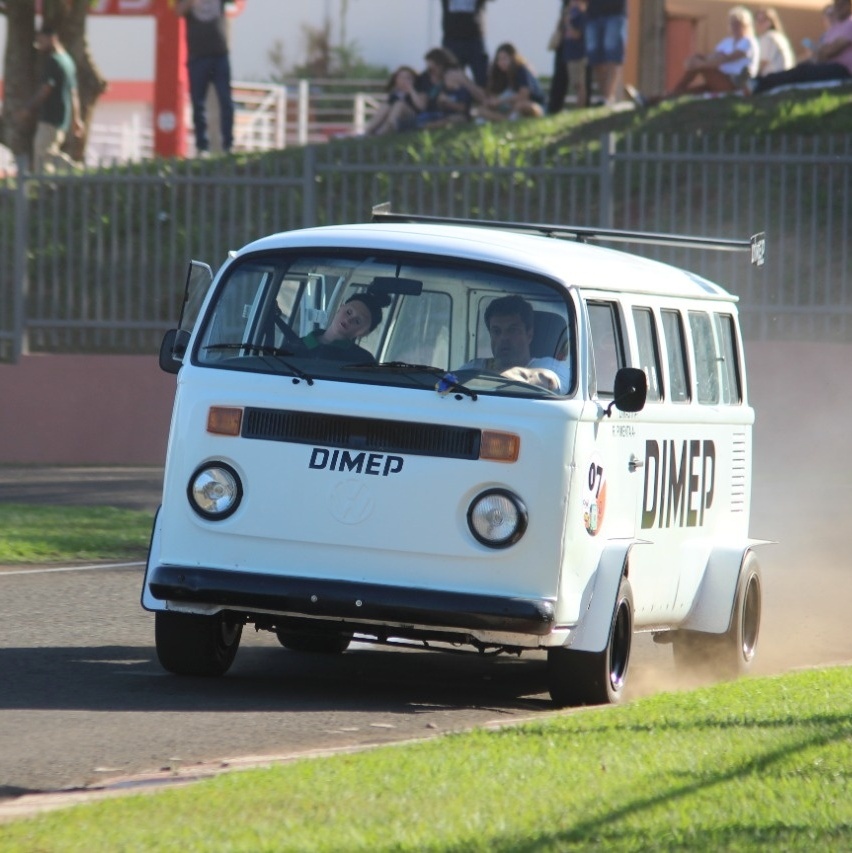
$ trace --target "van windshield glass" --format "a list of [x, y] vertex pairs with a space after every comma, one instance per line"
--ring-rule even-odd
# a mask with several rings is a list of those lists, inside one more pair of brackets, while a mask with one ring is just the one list
[[236, 262], [218, 284], [193, 352], [194, 363], [212, 368], [436, 390], [444, 374], [451, 374], [451, 381], [480, 393], [544, 398], [574, 393], [574, 312], [564, 290], [553, 283], [503, 268], [391, 253], [283, 252], [249, 256]]

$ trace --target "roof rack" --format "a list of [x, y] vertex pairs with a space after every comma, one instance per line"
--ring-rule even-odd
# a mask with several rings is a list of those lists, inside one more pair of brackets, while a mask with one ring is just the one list
[[500, 228], [523, 233], [534, 233], [558, 239], [572, 239], [578, 242], [628, 242], [727, 251], [750, 251], [752, 264], [762, 268], [765, 262], [765, 231], [754, 234], [747, 240], [739, 240], [647, 232], [538, 223], [529, 223], [432, 216], [392, 212], [390, 203], [386, 202], [372, 207], [372, 221], [379, 222], [451, 224], [477, 227]]

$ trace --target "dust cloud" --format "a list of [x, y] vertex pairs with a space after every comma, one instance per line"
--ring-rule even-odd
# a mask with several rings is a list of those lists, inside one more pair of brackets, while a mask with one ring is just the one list
[[[805, 667], [852, 664], [852, 631], [849, 624], [852, 605], [852, 356], [852, 345], [796, 342], [746, 342], [749, 401], [754, 408], [752, 504], [750, 531], [752, 537], [773, 543], [756, 547], [763, 579], [763, 609], [758, 651], [753, 671], [754, 675], [774, 675]], [[641, 634], [636, 638], [628, 691], [631, 697], [696, 686], [675, 675], [670, 646], [658, 646]]]

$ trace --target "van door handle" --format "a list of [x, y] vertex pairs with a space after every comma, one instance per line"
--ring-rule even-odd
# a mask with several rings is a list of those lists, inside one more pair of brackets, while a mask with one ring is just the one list
[[632, 453], [630, 459], [628, 463], [628, 468], [631, 473], [635, 472], [639, 468], [644, 467], [644, 461], [639, 459], [634, 455]]

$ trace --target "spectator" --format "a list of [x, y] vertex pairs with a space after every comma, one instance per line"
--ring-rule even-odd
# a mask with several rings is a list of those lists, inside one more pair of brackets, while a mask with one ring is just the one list
[[415, 88], [418, 73], [409, 66], [399, 66], [389, 78], [386, 88], [388, 92], [387, 98], [365, 127], [365, 135], [376, 136], [411, 128], [414, 126], [415, 118], [419, 110], [418, 104], [422, 102]]
[[787, 37], [777, 11], [772, 7], [764, 9], [760, 9], [754, 14], [755, 29], [758, 37], [759, 53], [759, 64], [758, 75], [763, 76], [767, 74], [792, 68], [796, 62], [792, 47]]
[[[712, 54], [695, 53], [687, 59], [684, 73], [673, 88], [662, 97], [647, 98], [630, 87], [627, 92], [639, 107], [677, 96], [711, 93], [728, 93], [738, 91], [744, 86], [746, 81], [758, 73], [759, 47], [753, 33], [753, 19], [750, 11], [743, 6], [735, 6], [729, 12], [728, 21], [731, 34], [717, 44]], [[701, 77], [702, 83], [694, 82]]]
[[480, 102], [475, 114], [480, 118], [493, 121], [525, 117], [539, 117], [543, 115], [543, 95], [538, 80], [523, 58], [511, 43], [504, 43], [499, 46], [489, 69], [487, 88], [480, 95]]
[[778, 72], [757, 78], [749, 88], [756, 95], [784, 85], [852, 79], [852, 10], [852, 0], [834, 0], [833, 9], [836, 21], [826, 32], [821, 43], [814, 52], [813, 59], [800, 63], [789, 70]]
[[233, 143], [233, 131], [234, 109], [231, 91], [231, 78], [225, 0], [178, 0], [175, 10], [178, 15], [185, 17], [188, 58], [187, 65], [197, 154], [203, 157], [209, 154], [209, 141], [207, 128], [206, 99], [209, 87], [212, 83], [218, 99], [222, 148], [225, 153], [229, 153]]
[[[447, 97], [446, 78], [449, 71], [459, 69], [459, 64], [454, 54], [443, 47], [437, 47], [428, 51], [425, 57], [426, 69], [417, 79], [415, 86], [415, 96], [418, 109], [414, 125], [418, 128], [425, 128], [443, 123], [448, 117], [448, 111], [455, 112], [455, 108], [449, 110], [448, 105], [453, 98]], [[452, 77], [453, 86], [459, 84], [458, 78]]]
[[816, 43], [811, 38], [806, 38], [802, 40], [803, 52], [798, 58], [799, 61], [813, 60], [816, 49], [823, 44], [826, 32], [836, 23], [836, 19], [833, 2], [823, 8], [821, 15], [823, 31]]
[[585, 107], [588, 101], [588, 91], [585, 31], [587, 0], [564, 0], [560, 17], [549, 44], [549, 49], [555, 51], [554, 72], [548, 105], [548, 114], [558, 113], [563, 108], [565, 96], [569, 88], [573, 90], [576, 107]]
[[475, 83], [480, 87], [485, 87], [487, 80], [488, 54], [485, 43], [485, 5], [488, 0], [442, 0], [442, 27], [443, 35], [442, 46], [454, 55], [462, 69], [469, 67]]
[[621, 81], [621, 73], [624, 60], [627, 38], [627, 23], [626, 0], [588, 0], [585, 37], [587, 60], [594, 73], [598, 89], [605, 105], [610, 106], [616, 102]]
[[57, 166], [61, 168], [76, 168], [76, 162], [60, 149], [69, 131], [76, 137], [81, 135], [83, 131], [77, 86], [76, 66], [73, 60], [64, 48], [53, 28], [45, 23], [36, 36], [36, 47], [45, 59], [41, 83], [30, 103], [19, 111], [18, 119], [23, 122], [38, 117], [33, 145], [33, 172], [38, 173], [54, 171]]
[[444, 79], [442, 88], [436, 99], [436, 105], [441, 115], [426, 123], [420, 125], [427, 128], [441, 127], [468, 121], [471, 116], [471, 110], [474, 100], [474, 94], [478, 89], [473, 81], [467, 77], [464, 70], [458, 66], [447, 68], [444, 74]]

